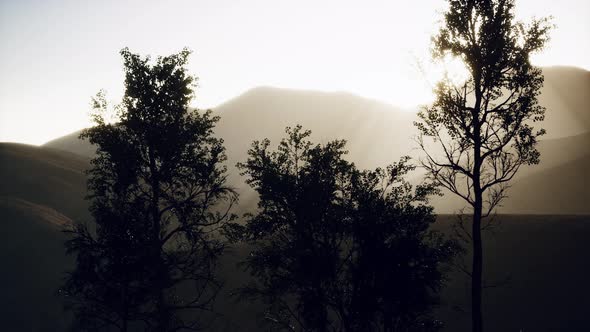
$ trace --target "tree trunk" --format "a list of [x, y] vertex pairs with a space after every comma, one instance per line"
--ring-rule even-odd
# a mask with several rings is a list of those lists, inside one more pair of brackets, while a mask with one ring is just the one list
[[482, 304], [482, 269], [483, 265], [482, 244], [481, 230], [482, 208], [482, 194], [479, 188], [479, 181], [477, 181], [475, 187], [476, 191], [475, 198], [475, 202], [472, 226], [473, 248], [472, 277], [472, 332], [483, 332]]
[[126, 282], [122, 288], [123, 308], [122, 319], [122, 323], [121, 332], [127, 332], [128, 328], [128, 322], [129, 310], [127, 302], [127, 284]]
[[471, 322], [473, 332], [483, 332], [483, 321], [481, 304], [482, 296], [482, 281], [483, 259], [481, 233], [481, 223], [483, 204], [483, 194], [481, 188], [480, 178], [481, 174], [480, 169], [480, 147], [478, 139], [475, 145], [475, 168], [473, 174], [473, 190], [475, 198], [473, 209], [473, 219], [471, 232], [473, 240], [473, 261], [471, 275]]
[[481, 128], [480, 115], [482, 98], [481, 77], [481, 68], [476, 68], [473, 76], [475, 84], [475, 103], [472, 115], [474, 120], [474, 128], [473, 132], [474, 142], [474, 159], [473, 178], [474, 208], [472, 226], [473, 254], [472, 271], [472, 332], [483, 332], [482, 302], [482, 274], [483, 260], [482, 249], [481, 226], [483, 202], [483, 192], [481, 186], [481, 164], [482, 166], [481, 151], [482, 144], [481, 137]]
[[156, 331], [165, 332], [168, 328], [168, 316], [164, 292], [164, 284], [166, 271], [164, 271], [164, 266], [161, 254], [160, 231], [161, 231], [159, 202], [160, 198], [160, 182], [158, 176], [158, 170], [154, 153], [151, 147], [149, 149], [149, 157], [151, 177], [150, 182], [152, 197], [151, 203], [153, 248], [153, 254], [155, 274], [154, 286], [157, 293], [156, 308], [156, 313], [157, 320]]

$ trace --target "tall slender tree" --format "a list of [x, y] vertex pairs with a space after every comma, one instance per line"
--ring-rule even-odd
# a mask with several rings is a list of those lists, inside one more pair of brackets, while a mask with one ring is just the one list
[[[198, 328], [200, 311], [209, 311], [220, 284], [214, 273], [216, 260], [224, 248], [222, 230], [230, 228], [234, 217], [230, 211], [238, 196], [226, 184], [225, 154], [222, 140], [214, 137], [213, 129], [218, 119], [208, 111], [189, 110], [195, 78], [187, 74], [186, 65], [190, 52], [186, 49], [179, 53], [151, 60], [122, 49], [125, 73], [125, 94], [112, 123], [107, 120], [108, 106], [104, 94], [100, 93], [94, 100], [94, 127], [84, 131], [80, 136], [97, 146], [97, 156], [92, 160], [89, 172], [89, 197], [96, 227], [76, 227], [66, 247], [77, 256], [77, 265], [63, 289], [73, 303], [80, 327], [112, 325], [126, 331], [129, 320], [145, 329], [163, 331]], [[101, 308], [101, 315], [93, 315], [99, 319], [89, 323], [87, 318], [96, 311], [88, 308]]]
[[[545, 109], [538, 104], [538, 95], [543, 83], [542, 71], [531, 64], [530, 55], [542, 49], [548, 40], [548, 34], [551, 28], [548, 19], [533, 20], [527, 24], [516, 21], [514, 17], [515, 0], [448, 0], [449, 7], [444, 16], [444, 25], [433, 39], [435, 57], [442, 58], [449, 55], [463, 61], [469, 75], [464, 82], [457, 84], [447, 79], [440, 82], [435, 89], [435, 101], [419, 113], [420, 120], [416, 124], [420, 132], [418, 142], [426, 154], [423, 164], [432, 180], [465, 200], [472, 209], [473, 215], [469, 237], [472, 241], [473, 255], [471, 275], [472, 281], [472, 324], [474, 332], [481, 332], [483, 328], [482, 307], [483, 268], [482, 237], [482, 220], [489, 217], [506, 196], [509, 183], [521, 166], [539, 163], [539, 153], [535, 147], [539, 136], [544, 134], [544, 129], [534, 129], [533, 122], [543, 121]], [[426, 142], [428, 138], [433, 139], [438, 150]]]

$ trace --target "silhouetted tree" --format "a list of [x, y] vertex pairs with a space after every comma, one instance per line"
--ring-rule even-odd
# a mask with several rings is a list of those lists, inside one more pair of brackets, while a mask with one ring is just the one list
[[298, 126], [294, 129], [287, 128], [288, 138], [281, 141], [277, 151], [269, 151], [270, 144], [268, 140], [254, 142], [249, 152], [249, 159], [243, 164], [237, 164], [249, 178], [247, 182], [260, 194], [259, 213], [247, 220], [248, 233], [257, 245], [246, 263], [260, 284], [246, 288], [246, 295], [261, 296], [267, 303], [269, 308], [265, 318], [279, 328], [294, 329], [295, 325], [304, 331], [326, 331], [331, 323], [328, 306], [336, 277], [337, 265], [340, 261], [339, 245], [344, 239], [342, 226], [339, 222], [343, 211], [333, 201], [338, 190], [338, 181], [349, 173], [351, 165], [342, 159], [344, 141], [329, 142], [326, 146], [313, 146], [306, 138], [311, 134]]
[[[548, 39], [548, 33], [551, 27], [547, 19], [533, 20], [529, 25], [514, 21], [514, 0], [449, 0], [449, 7], [445, 14], [444, 25], [434, 38], [434, 55], [441, 58], [450, 55], [459, 59], [464, 63], [469, 74], [464, 82], [456, 85], [447, 79], [440, 82], [435, 89], [436, 97], [432, 105], [423, 109], [419, 114], [421, 121], [415, 123], [420, 131], [419, 144], [427, 154], [423, 164], [432, 180], [465, 200], [473, 210], [472, 229], [464, 233], [473, 243], [472, 280], [472, 323], [474, 332], [481, 332], [483, 327], [482, 318], [482, 219], [489, 217], [505, 196], [508, 183], [522, 165], [538, 164], [539, 154], [535, 147], [539, 136], [544, 134], [544, 130], [534, 130], [532, 122], [543, 120], [545, 109], [539, 105], [537, 98], [544, 79], [541, 70], [531, 65], [529, 55], [542, 49]], [[438, 154], [424, 140], [431, 137], [439, 148]]]
[[[91, 211], [96, 223], [96, 232], [80, 226], [73, 230], [73, 237], [67, 244], [68, 251], [77, 255], [77, 265], [63, 289], [74, 307], [80, 327], [91, 329], [103, 324], [126, 329], [127, 321], [134, 321], [145, 329], [164, 331], [200, 328], [197, 318], [201, 311], [210, 310], [219, 286], [214, 271], [216, 260], [225, 247], [220, 233], [231, 228], [234, 217], [229, 211], [238, 196], [225, 184], [226, 168], [222, 164], [226, 158], [222, 141], [213, 136], [213, 129], [218, 117], [212, 116], [210, 111], [202, 112], [189, 110], [188, 106], [193, 94], [193, 77], [187, 74], [185, 66], [190, 52], [185, 51], [153, 61], [122, 49], [125, 72], [125, 94], [113, 122], [109, 122], [106, 98], [102, 92], [94, 99], [94, 126], [80, 135], [97, 146], [97, 156], [92, 160], [88, 186]], [[98, 320], [88, 321], [93, 314]]]
[[243, 295], [261, 298], [268, 306], [264, 317], [278, 329], [309, 331], [383, 331], [426, 330], [427, 315], [442, 279], [438, 266], [452, 255], [454, 246], [427, 230], [434, 219], [431, 208], [423, 204], [432, 187], [421, 186], [415, 190], [401, 178], [411, 167], [406, 164], [406, 159], [384, 170], [359, 172], [352, 163], [343, 160], [345, 141], [333, 141], [323, 145], [313, 145], [308, 139], [310, 132], [299, 127], [287, 129], [288, 138], [282, 140], [276, 151], [271, 151], [269, 140], [253, 142], [247, 162], [238, 165], [248, 177], [247, 182], [259, 193], [259, 211], [247, 221], [247, 233], [254, 246], [246, 265], [257, 280], [243, 290]]
[[409, 164], [409, 158], [405, 157], [384, 169], [379, 168], [373, 171], [355, 171], [351, 177], [349, 193], [346, 203], [346, 219], [349, 223], [348, 235], [351, 243], [345, 263], [345, 274], [339, 283], [343, 301], [340, 316], [346, 318], [346, 331], [436, 331], [442, 324], [431, 317], [430, 312], [438, 299], [438, 292], [444, 280], [442, 264], [448, 263], [459, 249], [453, 241], [446, 240], [439, 234], [428, 228], [436, 220], [431, 206], [427, 205], [427, 197], [435, 191], [432, 185], [418, 185], [415, 189], [403, 178], [416, 167]]

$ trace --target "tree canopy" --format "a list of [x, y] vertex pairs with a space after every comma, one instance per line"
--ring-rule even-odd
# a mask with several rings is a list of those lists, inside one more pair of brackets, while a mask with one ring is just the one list
[[247, 161], [239, 165], [248, 182], [259, 194], [258, 211], [247, 220], [247, 235], [254, 248], [245, 264], [255, 278], [254, 282], [242, 290], [242, 295], [261, 299], [268, 305], [263, 319], [278, 329], [308, 331], [389, 331], [405, 329], [415, 331], [436, 329], [437, 324], [428, 316], [443, 278], [441, 264], [447, 262], [455, 252], [455, 245], [428, 228], [435, 220], [431, 207], [426, 204], [426, 198], [432, 191], [432, 186], [424, 185], [413, 188], [403, 178], [412, 168], [406, 158], [384, 169], [361, 171], [343, 158], [346, 153], [344, 140], [315, 145], [309, 140], [310, 132], [298, 127], [286, 129], [287, 137], [281, 141], [276, 150], [271, 150], [269, 140], [254, 141]]
[[72, 231], [72, 238], [67, 244], [68, 252], [76, 254], [78, 264], [67, 280], [64, 289], [76, 314], [78, 328], [95, 329], [106, 326], [127, 330], [130, 325], [158, 331], [167, 331], [202, 327], [201, 312], [210, 310], [219, 286], [214, 270], [217, 258], [224, 250], [223, 230], [230, 230], [234, 217], [229, 211], [237, 199], [236, 193], [226, 185], [225, 151], [222, 140], [214, 137], [213, 130], [218, 118], [206, 112], [189, 109], [195, 78], [187, 73], [186, 66], [190, 52], [186, 49], [176, 54], [152, 60], [123, 49], [122, 54], [125, 73], [125, 93], [122, 103], [115, 106], [113, 115], [102, 91], [93, 101], [95, 126], [84, 131], [80, 137], [97, 146], [97, 155], [91, 162], [88, 187], [95, 227], [79, 225]]

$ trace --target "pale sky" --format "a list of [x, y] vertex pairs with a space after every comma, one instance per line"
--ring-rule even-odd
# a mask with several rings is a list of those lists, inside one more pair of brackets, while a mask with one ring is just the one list
[[[284, 0], [100, 1], [0, 0], [0, 141], [40, 144], [89, 125], [89, 99], [101, 89], [106, 89], [111, 99], [116, 102], [123, 93], [122, 63], [118, 51], [125, 46], [141, 54], [166, 55], [186, 47], [194, 50], [189, 67], [199, 80], [195, 103], [199, 108], [213, 107], [258, 85], [330, 91], [345, 91], [410, 109], [431, 99], [431, 86], [440, 70], [429, 62], [430, 38], [446, 2], [439, 0], [402, 1], [368, 0], [357, 1], [335, 0]], [[590, 69], [590, 0], [517, 0], [517, 16], [522, 19], [552, 15], [557, 26], [547, 50], [532, 60], [538, 65], [568, 65]]]

